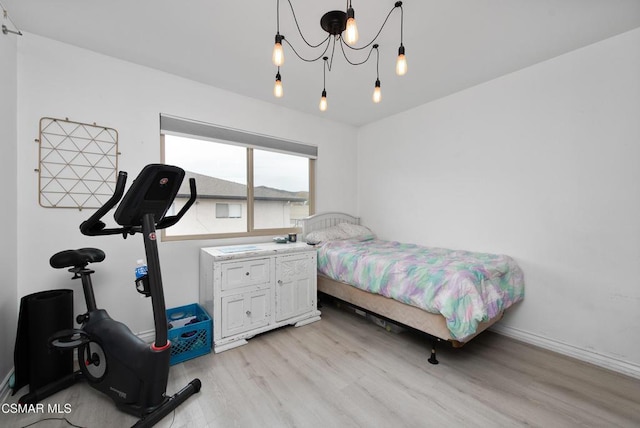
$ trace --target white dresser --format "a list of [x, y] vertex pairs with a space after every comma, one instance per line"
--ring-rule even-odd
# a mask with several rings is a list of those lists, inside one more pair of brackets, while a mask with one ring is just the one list
[[246, 344], [248, 339], [259, 333], [293, 323], [296, 327], [320, 320], [321, 313], [317, 310], [317, 257], [315, 248], [304, 243], [266, 243], [219, 247], [202, 248], [200, 254], [200, 288], [199, 297], [200, 303], [213, 318], [213, 345], [216, 353]]

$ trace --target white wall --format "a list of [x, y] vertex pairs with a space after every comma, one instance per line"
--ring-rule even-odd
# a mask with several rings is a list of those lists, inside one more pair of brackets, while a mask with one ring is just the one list
[[17, 321], [17, 259], [16, 255], [17, 239], [16, 223], [17, 219], [16, 199], [17, 195], [16, 140], [17, 131], [16, 127], [17, 85], [17, 36], [0, 34], [0, 58], [2, 65], [0, 69], [0, 147], [2, 147], [2, 156], [0, 156], [0, 180], [4, 202], [0, 212], [0, 225], [2, 225], [2, 244], [0, 248], [0, 270], [2, 277], [0, 284], [0, 336], [2, 340], [0, 347], [0, 382], [2, 382], [13, 366], [13, 353]]
[[[318, 146], [317, 179], [317, 209], [356, 211], [355, 184], [356, 129], [248, 98], [27, 33], [18, 43], [18, 214], [18, 296], [48, 289], [73, 287], [77, 311], [84, 311], [84, 302], [79, 281], [71, 282], [69, 272], [49, 268], [48, 258], [59, 250], [92, 246], [103, 249], [107, 255], [105, 262], [95, 266], [97, 273], [94, 280], [98, 305], [108, 310], [111, 316], [127, 324], [135, 332], [145, 332], [153, 327], [149, 300], [138, 297], [133, 284], [135, 261], [144, 255], [141, 236], [133, 236], [124, 241], [120, 236], [86, 237], [80, 234], [77, 226], [94, 211], [43, 208], [38, 205], [37, 180], [38, 145], [33, 142], [37, 136], [40, 117], [47, 116], [114, 127], [119, 132], [119, 169], [129, 172], [131, 181], [145, 164], [160, 161], [159, 130], [159, 113], [165, 113], [301, 142]], [[174, 307], [198, 301], [198, 252], [200, 247], [221, 244], [215, 241], [161, 242], [160, 250], [167, 307]]]
[[640, 375], [640, 343], [637, 339], [640, 322], [640, 166], [640, 29], [620, 35], [361, 128], [358, 135], [358, 198], [361, 220], [384, 238], [447, 247], [509, 254], [519, 262], [525, 272], [526, 294], [524, 302], [508, 314], [501, 324], [503, 332], [599, 363]]

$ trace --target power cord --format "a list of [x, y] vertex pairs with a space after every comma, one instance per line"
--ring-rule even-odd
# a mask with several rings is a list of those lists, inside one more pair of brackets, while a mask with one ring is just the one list
[[171, 424], [170, 423], [169, 428], [171, 428], [172, 427], [175, 420], [176, 410], [175, 408], [172, 413], [173, 413]]
[[44, 418], [22, 427], [20, 428], [25, 428], [30, 427], [44, 421], [55, 420], [61, 421], [65, 421], [69, 426], [77, 428], [87, 428], [79, 425], [76, 425], [71, 422], [65, 417], [47, 417], [49, 418]]
[[[76, 428], [87, 428], [89, 427], [79, 426], [81, 425], [76, 425], [71, 422], [65, 417], [47, 417], [49, 418], [44, 418], [27, 425], [22, 426], [21, 428], [27, 428], [35, 425], [44, 421], [56, 420], [59, 421], [64, 421], [70, 426]], [[172, 413], [172, 419], [170, 424], [169, 427], [170, 428], [172, 427], [175, 421], [176, 409], [174, 409]]]

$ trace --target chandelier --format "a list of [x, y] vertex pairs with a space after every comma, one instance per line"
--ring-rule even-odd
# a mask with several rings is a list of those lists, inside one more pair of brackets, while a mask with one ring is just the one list
[[[402, 77], [407, 71], [407, 65], [403, 40], [403, 14], [402, 1], [397, 1], [387, 15], [378, 31], [372, 40], [361, 46], [355, 46], [358, 41], [358, 29], [356, 23], [354, 9], [351, 4], [351, 0], [348, 0], [346, 12], [338, 10], [330, 11], [324, 14], [320, 20], [320, 26], [327, 34], [327, 38], [316, 44], [309, 43], [301, 31], [291, 0], [287, 0], [298, 32], [306, 45], [316, 52], [316, 56], [308, 58], [302, 56], [284, 35], [280, 33], [280, 1], [277, 0], [277, 28], [272, 58], [273, 63], [277, 68], [274, 89], [274, 96], [278, 98], [283, 96], [282, 78], [280, 70], [284, 63], [284, 55], [283, 42], [287, 44], [293, 53], [301, 60], [307, 62], [314, 62], [323, 59], [323, 87], [319, 107], [321, 111], [327, 110], [326, 71], [331, 71], [337, 44], [347, 63], [355, 66], [365, 64], [371, 57], [374, 50], [376, 61], [376, 77], [372, 99], [374, 103], [379, 103], [381, 99], [381, 84], [379, 76], [379, 45], [376, 41], [380, 35], [391, 15], [396, 9], [400, 9], [400, 42], [396, 64], [396, 74]], [[352, 59], [350, 55], [357, 55], [356, 51], [363, 51], [368, 49], [368, 53], [364, 60], [359, 61]], [[326, 55], [330, 51], [330, 55]]]

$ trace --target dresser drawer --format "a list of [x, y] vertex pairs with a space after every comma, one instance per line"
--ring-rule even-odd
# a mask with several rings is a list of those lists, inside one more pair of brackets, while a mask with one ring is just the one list
[[225, 263], [221, 264], [221, 290], [227, 290], [254, 285], [266, 284], [270, 282], [270, 259], [266, 258], [262, 259], [257, 259]]

